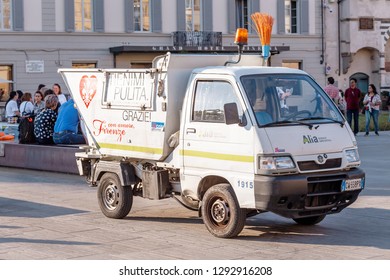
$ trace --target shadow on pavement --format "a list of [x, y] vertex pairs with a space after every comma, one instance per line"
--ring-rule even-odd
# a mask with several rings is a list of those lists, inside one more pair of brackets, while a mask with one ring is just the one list
[[10, 237], [6, 238], [0, 238], [0, 244], [3, 243], [28, 243], [43, 244], [47, 244], [66, 245], [97, 245], [97, 243], [85, 242], [65, 241], [57, 240], [37, 239], [19, 238], [15, 238]]
[[0, 225], [0, 229], [19, 229], [24, 227], [14, 226], [10, 226]]
[[[266, 242], [293, 243], [300, 244], [348, 246], [355, 247], [374, 247], [382, 249], [390, 249], [390, 241], [389, 237], [390, 231], [390, 210], [375, 208], [350, 208], [347, 215], [340, 214], [328, 215], [322, 223], [312, 226], [305, 226], [296, 224], [292, 219], [283, 221], [281, 217], [270, 222], [270, 215], [266, 219], [262, 219], [261, 214], [250, 219], [247, 219], [245, 229], [250, 230], [245, 237], [245, 232], [238, 236], [239, 239], [246, 240]], [[350, 217], [360, 217], [351, 224]], [[364, 218], [364, 227], [359, 227], [362, 223]], [[344, 220], [348, 220], [348, 223], [343, 223]], [[254, 231], [256, 235], [250, 235]], [[344, 215], [338, 218], [337, 215]], [[333, 218], [335, 219], [329, 222]]]
[[87, 212], [81, 210], [62, 207], [55, 206], [41, 203], [37, 203], [23, 200], [19, 200], [1, 197], [0, 198], [0, 216], [7, 217], [15, 217], [38, 218], [42, 218], [58, 216], [74, 214], [83, 213]]
[[156, 222], [170, 223], [187, 224], [202, 224], [203, 222], [201, 218], [195, 217], [184, 218], [176, 217], [154, 217], [146, 216], [148, 217], [136, 216], [138, 217], [127, 216], [127, 217], [123, 219], [133, 221]]
[[[234, 239], [241, 240], [247, 240], [261, 242], [273, 242], [293, 244], [327, 245], [336, 246], [365, 247], [374, 247], [389, 250], [390, 246], [389, 236], [390, 232], [390, 210], [377, 208], [347, 208], [344, 212], [332, 215], [328, 215], [322, 223], [311, 226], [305, 226], [296, 224], [293, 220], [284, 218], [272, 213], [263, 213], [247, 219], [244, 229], [239, 236]], [[202, 219], [197, 217], [173, 217], [171, 212], [169, 217], [143, 216], [129, 216], [124, 219], [130, 221], [155, 222], [161, 223], [184, 224], [203, 224]], [[351, 216], [355, 220], [351, 223]], [[359, 226], [362, 224], [366, 225], [363, 227]], [[205, 233], [209, 234], [205, 228]]]

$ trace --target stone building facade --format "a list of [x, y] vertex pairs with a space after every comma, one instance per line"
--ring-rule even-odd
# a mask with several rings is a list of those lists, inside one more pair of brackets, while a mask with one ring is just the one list
[[310, 73], [322, 84], [325, 80], [324, 73], [325, 69], [321, 59], [321, 14], [323, 10], [321, 0], [197, 0], [36, 0], [3, 0], [0, 9], [1, 24], [0, 29], [0, 78], [14, 81], [13, 85], [0, 82], [0, 88], [27, 91], [34, 91], [41, 82], [49, 86], [57, 82], [64, 86], [60, 77], [57, 73], [57, 68], [84, 67], [113, 68], [144, 67], [149, 66], [154, 56], [167, 52], [235, 52], [237, 47], [233, 44], [236, 27], [248, 27], [250, 36], [246, 51], [256, 52], [260, 50], [259, 39], [250, 22], [250, 14], [259, 11], [271, 14], [275, 19], [271, 44], [273, 50], [279, 53], [272, 56], [270, 61], [273, 66], [283, 65], [300, 68]]
[[236, 27], [245, 27], [249, 29], [249, 41], [245, 51], [260, 52], [260, 43], [249, 16], [258, 11], [271, 14], [274, 18], [271, 46], [275, 53], [270, 60], [271, 66], [283, 66], [300, 68], [311, 74], [324, 87], [327, 76], [333, 76], [340, 89], [345, 90], [351, 77], [358, 77], [360, 89], [365, 92], [368, 84], [373, 83], [382, 91], [390, 89], [390, 49], [388, 42], [390, 35], [390, 17], [386, 14], [390, 7], [390, 0], [228, 0], [40, 0], [2, 0], [0, 7], [0, 79], [13, 80], [14, 84], [0, 81], [0, 87], [6, 90], [17, 89], [24, 91], [34, 91], [40, 82], [49, 86], [57, 82], [64, 86], [56, 69], [76, 67], [121, 68], [149, 67], [154, 56], [168, 52], [235, 52], [237, 47], [233, 44]]
[[363, 92], [367, 92], [368, 84], [374, 84], [379, 92], [390, 91], [390, 48], [389, 44], [390, 32], [390, 17], [388, 12], [390, 8], [390, 1], [386, 0], [324, 0], [323, 6], [324, 16], [325, 52], [326, 76], [333, 76], [338, 83], [339, 88], [345, 90], [348, 86], [350, 78], [355, 77], [358, 81], [358, 86]]

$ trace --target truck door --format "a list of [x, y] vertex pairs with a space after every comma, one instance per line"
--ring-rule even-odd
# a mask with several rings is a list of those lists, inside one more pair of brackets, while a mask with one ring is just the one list
[[[252, 124], [251, 126], [248, 115], [244, 117], [245, 113], [242, 97], [234, 79], [220, 79], [216, 78], [204, 80], [200, 79], [193, 82], [193, 93], [190, 104], [187, 108], [186, 117], [183, 134], [183, 172], [185, 176], [185, 181], [192, 180], [192, 184], [197, 186], [196, 182], [208, 175], [219, 175], [225, 178], [231, 179], [232, 187], [237, 187], [233, 184], [242, 184], [237, 180], [240, 176], [253, 178], [254, 170], [253, 140], [254, 134]], [[238, 108], [239, 114], [243, 120], [244, 124], [234, 124], [228, 125], [225, 123], [224, 108], [224, 104], [235, 102]]]

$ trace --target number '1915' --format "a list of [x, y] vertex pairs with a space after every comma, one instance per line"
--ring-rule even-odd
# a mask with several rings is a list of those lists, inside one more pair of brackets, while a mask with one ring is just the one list
[[237, 183], [238, 183], [238, 187], [241, 188], [246, 188], [253, 189], [254, 187], [254, 183], [255, 182], [251, 181], [238, 180]]

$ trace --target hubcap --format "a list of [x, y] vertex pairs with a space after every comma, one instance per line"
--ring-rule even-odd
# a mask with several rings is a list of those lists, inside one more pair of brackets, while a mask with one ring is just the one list
[[107, 208], [111, 210], [115, 209], [117, 205], [117, 198], [118, 194], [117, 189], [114, 184], [110, 184], [110, 185], [106, 187], [104, 195], [104, 203]]
[[229, 217], [229, 208], [226, 204], [225, 201], [218, 199], [213, 204], [211, 208], [211, 215], [213, 219], [214, 220], [218, 223], [225, 223], [228, 221]]

